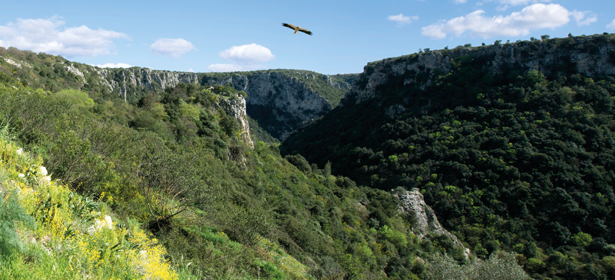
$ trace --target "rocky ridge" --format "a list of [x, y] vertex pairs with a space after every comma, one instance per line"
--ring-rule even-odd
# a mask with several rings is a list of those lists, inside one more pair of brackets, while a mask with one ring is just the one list
[[[358, 74], [325, 75], [311, 71], [279, 69], [243, 72], [209, 73], [179, 72], [136, 67], [126, 68], [102, 68], [91, 65], [68, 61], [63, 57], [14, 49], [6, 50], [2, 48], [0, 52], [0, 70], [14, 77], [19, 81], [54, 91], [69, 87], [104, 95], [113, 94], [121, 96], [125, 102], [133, 102], [150, 93], [162, 91], [169, 87], [174, 87], [181, 83], [190, 84], [230, 85], [236, 89], [244, 91], [248, 94], [246, 105], [247, 114], [259, 123], [262, 128], [277, 139], [285, 139], [289, 133], [300, 127], [305, 123], [323, 116], [339, 103], [343, 96], [351, 87]], [[40, 64], [44, 59], [46, 67], [43, 71], [40, 67], [34, 67], [31, 62]]]
[[[526, 41], [502, 44], [498, 42], [494, 45], [475, 47], [463, 47], [434, 51], [428, 51], [415, 54], [368, 63], [363, 72], [341, 102], [340, 106], [360, 103], [376, 97], [379, 86], [387, 84], [389, 80], [403, 78], [403, 86], [415, 83], [420, 83], [420, 89], [425, 89], [430, 86], [435, 75], [450, 72], [455, 66], [455, 61], [469, 57], [481, 60], [487, 73], [500, 73], [504, 70], [514, 67], [524, 69], [525, 71], [536, 70], [546, 75], [563, 68], [571, 68], [575, 71], [586, 76], [615, 75], [615, 51], [614, 34], [609, 35], [598, 35], [553, 39]], [[392, 115], [402, 112], [406, 109], [398, 106], [388, 109]]]
[[112, 91], [117, 91], [126, 101], [130, 93], [130, 86], [137, 87], [141, 87], [151, 91], [159, 90], [163, 90], [168, 87], [172, 87], [176, 86], [180, 83], [191, 84], [198, 84], [199, 80], [196, 73], [184, 72], [178, 72], [158, 70], [154, 70], [147, 68], [139, 68], [137, 67], [122, 69], [120, 71], [96, 67], [95, 70], [102, 79], [103, 83]]
[[[244, 91], [248, 94], [246, 101], [248, 114], [260, 123], [260, 125], [276, 138], [283, 140], [294, 130], [306, 122], [320, 117], [332, 109], [332, 104], [297, 78], [290, 77], [282, 73], [267, 71], [258, 71], [247, 74], [236, 74], [219, 77], [204, 77], [202, 82], [210, 84], [230, 85], [237, 90]], [[316, 78], [308, 75], [308, 79]]]
[[[332, 76], [301, 70], [267, 70], [247, 72], [217, 73], [199, 73], [166, 71], [135, 67], [123, 69], [91, 68], [110, 91], [118, 94], [128, 101], [138, 97], [139, 92], [148, 91], [159, 91], [169, 87], [174, 87], [180, 83], [193, 84], [230, 85], [237, 90], [244, 91], [248, 94], [246, 101], [246, 114], [258, 121], [261, 126], [273, 136], [281, 140], [285, 139], [290, 133], [305, 123], [318, 118], [331, 110], [339, 101], [347, 90], [350, 88], [357, 74], [330, 75]], [[78, 69], [66, 69], [76, 75], [83, 77], [77, 73]]]

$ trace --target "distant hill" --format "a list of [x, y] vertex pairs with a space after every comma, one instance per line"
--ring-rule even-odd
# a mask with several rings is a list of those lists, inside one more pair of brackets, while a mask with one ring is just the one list
[[307, 122], [320, 117], [328, 112], [337, 105], [352, 85], [358, 74], [326, 75], [310, 71], [300, 70], [275, 69], [244, 72], [216, 73], [203, 73], [198, 75], [201, 83], [225, 85], [231, 86], [238, 90], [248, 92], [247, 103], [247, 111], [249, 116], [258, 122], [259, 126], [276, 138], [283, 140], [287, 135]]
[[350, 87], [358, 74], [325, 75], [310, 71], [281, 69], [243, 72], [209, 73], [177, 72], [136, 67], [126, 68], [101, 68], [85, 64], [68, 61], [62, 57], [10, 48], [8, 50], [0, 47], [0, 71], [9, 77], [13, 77], [25, 85], [55, 92], [64, 89], [71, 88], [88, 92], [92, 98], [110, 100], [118, 97], [128, 102], [137, 102], [142, 98], [152, 93], [159, 93], [170, 87], [174, 87], [181, 83], [199, 85], [212, 84], [224, 85], [231, 84], [235, 89], [248, 92], [247, 105], [248, 115], [259, 124], [268, 135], [261, 139], [268, 139], [272, 136], [280, 140], [285, 138], [288, 134], [310, 120], [319, 118], [338, 104]]
[[615, 121], [613, 117], [613, 104], [615, 100], [615, 34], [598, 35], [501, 43], [489, 46], [467, 47], [430, 51], [369, 63], [338, 107], [290, 136], [281, 146], [282, 154], [300, 154], [310, 161], [320, 164], [331, 162], [333, 172], [350, 177], [358, 183], [386, 190], [397, 188], [419, 188], [446, 228], [454, 233], [481, 258], [497, 250], [518, 252], [520, 262], [533, 277], [600, 279], [613, 274], [610, 262], [615, 254], [615, 196], [613, 189], [615, 178]]

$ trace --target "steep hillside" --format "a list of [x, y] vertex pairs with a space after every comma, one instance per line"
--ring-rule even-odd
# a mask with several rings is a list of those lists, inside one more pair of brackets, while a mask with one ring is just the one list
[[[422, 275], [432, 255], [437, 252], [446, 253], [471, 264], [473, 258], [467, 259], [449, 237], [433, 233], [417, 238], [413, 231], [412, 212], [398, 212], [398, 201], [387, 192], [357, 186], [351, 179], [331, 174], [330, 165], [319, 168], [299, 156], [282, 158], [276, 146], [258, 142], [252, 147], [242, 140], [240, 120], [230, 116], [222, 102], [243, 100], [240, 92], [226, 86], [202, 87], [182, 84], [158, 94], [146, 95], [134, 105], [119, 100], [96, 103], [83, 92], [75, 90], [52, 92], [22, 86], [14, 79], [5, 79], [0, 85], [0, 120], [23, 146], [23, 150], [39, 160], [31, 163], [2, 161], [15, 170], [13, 177], [34, 178], [42, 160], [53, 180], [60, 180], [66, 186], [61, 196], [47, 199], [43, 192], [25, 213], [44, 223], [50, 219], [64, 219], [50, 225], [60, 236], [53, 240], [53, 253], [74, 243], [65, 237], [83, 233], [93, 220], [72, 223], [65, 220], [76, 198], [70, 198], [69, 190], [92, 202], [115, 212], [114, 223], [129, 223], [153, 234], [168, 254], [169, 265], [185, 279], [256, 279], [260, 277], [269, 279], [376, 278], [408, 279]], [[20, 278], [29, 268], [17, 256], [0, 254], [1, 273], [19, 273]], [[86, 265], [110, 262], [117, 242], [95, 243], [106, 255], [94, 255]], [[111, 277], [138, 273], [127, 268], [107, 275], [109, 265], [96, 271]], [[69, 252], [59, 259], [63, 268], [84, 252]], [[55, 264], [50, 260], [25, 252], [28, 262]], [[4, 217], [6, 224], [29, 220], [26, 215]], [[109, 231], [105, 238], [115, 238]]]
[[298, 128], [306, 122], [316, 119], [325, 114], [336, 106], [351, 86], [356, 74], [351, 74], [330, 76], [303, 70], [279, 70], [269, 70], [246, 72], [224, 73], [212, 73], [202, 74], [201, 82], [209, 84], [229, 85], [248, 94], [247, 105], [248, 114], [273, 136], [281, 140], [285, 139], [289, 133]]
[[126, 102], [136, 102], [145, 96], [154, 93], [158, 93], [183, 83], [187, 85], [232, 85], [235, 89], [249, 93], [246, 102], [248, 115], [257, 122], [268, 133], [278, 139], [284, 139], [288, 134], [308, 121], [318, 118], [336, 106], [351, 86], [358, 74], [327, 75], [301, 70], [273, 70], [225, 73], [206, 73], [176, 72], [135, 67], [124, 69], [107, 69], [69, 61], [61, 57], [9, 48], [8, 50], [0, 47], [0, 71], [9, 77], [13, 77], [25, 85], [56, 92], [63, 89], [72, 88], [87, 92], [96, 100], [109, 100], [119, 97]]
[[[13, 168], [9, 182], [0, 181], [2, 187], [26, 180], [40, 179], [38, 168], [42, 163], [51, 176], [43, 178], [67, 186], [47, 194], [36, 184], [36, 200], [26, 196], [27, 212], [20, 211], [13, 199], [7, 207], [10, 211], [0, 211], [0, 221], [11, 245], [29, 241], [29, 236], [19, 235], [26, 231], [32, 217], [55, 235], [49, 240], [32, 244], [33, 251], [0, 252], [0, 277], [25, 278], [30, 270], [38, 276], [56, 267], [49, 277], [77, 279], [130, 277], [152, 279], [141, 265], [148, 257], [147, 264], [156, 271], [186, 279], [394, 279], [440, 278], [454, 271], [459, 274], [459, 260], [463, 265], [463, 274], [472, 275], [486, 271], [516, 275], [522, 280], [526, 276], [511, 254], [495, 254], [487, 261], [478, 261], [454, 241], [454, 236], [444, 231], [418, 195], [404, 196], [357, 185], [347, 177], [332, 175], [330, 163], [319, 168], [299, 156], [280, 157], [278, 145], [245, 141], [241, 115], [232, 115], [241, 105], [245, 93], [228, 86], [202, 86], [180, 83], [159, 93], [146, 94], [135, 102], [92, 100], [87, 93], [73, 89], [54, 92], [31, 88], [5, 74], [0, 77], [0, 121], [28, 155], [38, 160], [13, 162], [11, 157], [3, 157], [0, 167]], [[144, 248], [148, 245], [131, 241], [137, 232], [153, 234], [152, 249], [138, 251], [140, 259], [132, 263], [123, 263], [116, 260]], [[110, 222], [98, 212], [92, 221], [79, 201], [89, 202], [88, 207], [99, 207], [102, 214], [115, 213]], [[90, 223], [103, 228], [101, 239], [93, 239], [89, 233]], [[44, 246], [53, 245], [48, 259], [37, 246], [42, 242]], [[16, 148], [2, 150], [0, 144], [0, 153], [13, 155]], [[429, 212], [427, 224], [415, 222]], [[399, 203], [416, 206], [400, 211]], [[31, 186], [18, 185], [27, 195]], [[70, 216], [73, 208], [82, 214]], [[87, 253], [89, 259], [77, 262]], [[119, 255], [113, 250], [125, 250]]]
[[187, 273], [174, 270], [165, 258], [166, 250], [133, 220], [128, 221], [119, 219], [106, 204], [78, 194], [51, 178], [42, 164], [42, 159], [33, 156], [17, 146], [8, 130], [8, 126], [3, 126], [0, 131], [0, 223], [2, 227], [0, 238], [0, 277], [4, 279], [115, 279], [121, 278], [138, 279], [187, 279]]
[[517, 252], [524, 267], [534, 277], [599, 279], [613, 273], [611, 261], [615, 253], [615, 195], [613, 191], [615, 156], [613, 105], [615, 94], [615, 35], [599, 35], [526, 41], [478, 47], [462, 47], [421, 53], [369, 63], [338, 107], [323, 117], [291, 135], [281, 146], [282, 154], [300, 154], [319, 164], [331, 161], [333, 172], [348, 176], [359, 183], [386, 190], [401, 186], [407, 189], [419, 187], [445, 227], [453, 232], [481, 258], [500, 249]]

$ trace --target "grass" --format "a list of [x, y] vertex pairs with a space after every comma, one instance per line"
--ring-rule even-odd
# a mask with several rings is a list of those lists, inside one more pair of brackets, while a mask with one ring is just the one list
[[15, 230], [22, 246], [12, 252], [7, 252], [0, 256], [0, 279], [187, 279], [192, 278], [188, 273], [176, 273], [165, 258], [166, 250], [134, 221], [118, 221], [105, 204], [76, 194], [67, 187], [52, 180], [42, 165], [42, 158], [34, 158], [17, 146], [5, 128], [0, 131], [0, 191], [3, 198], [8, 200], [9, 196], [17, 196], [18, 202], [35, 221], [37, 227], [27, 227], [18, 221]]

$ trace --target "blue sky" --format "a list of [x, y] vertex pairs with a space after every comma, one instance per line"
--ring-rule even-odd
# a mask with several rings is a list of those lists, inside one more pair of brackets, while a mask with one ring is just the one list
[[[287, 1], [156, 1], [41, 1], [21, 0], [17, 1], [4, 1], [0, 15], [0, 46], [7, 48], [11, 46], [32, 51], [60, 55], [70, 60], [100, 66], [135, 66], [174, 71], [216, 72], [282, 68], [310, 70], [325, 74], [360, 73], [367, 62], [414, 53], [423, 48], [439, 49], [466, 44], [479, 45], [483, 42], [490, 45], [496, 40], [525, 40], [547, 34], [552, 37], [565, 37], [569, 33], [576, 35], [615, 32], [615, 6], [611, 0], [574, 1], [570, 0], [422, 0], [339, 1], [335, 0]], [[284, 21], [313, 31], [313, 37], [281, 26]]]

